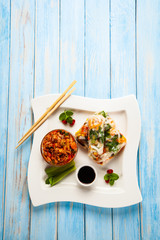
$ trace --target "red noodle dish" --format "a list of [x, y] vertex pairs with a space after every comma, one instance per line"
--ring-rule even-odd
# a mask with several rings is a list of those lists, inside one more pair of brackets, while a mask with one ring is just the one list
[[55, 166], [61, 166], [65, 165], [70, 162], [75, 158], [78, 148], [77, 149], [77, 144], [72, 134], [65, 130], [57, 129], [58, 130], [53, 130], [45, 135], [45, 136], [42, 141], [41, 146], [41, 152], [44, 159], [48, 164]]

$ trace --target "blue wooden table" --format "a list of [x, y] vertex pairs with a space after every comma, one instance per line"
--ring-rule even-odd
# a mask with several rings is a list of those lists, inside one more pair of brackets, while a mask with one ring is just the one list
[[[160, 239], [160, 160], [159, 155], [160, 133], [160, 0], [154, 0], [11, 0], [0, 0], [0, 140], [1, 144], [0, 153], [0, 239], [23, 239], [93, 240], [130, 239], [128, 240], [149, 239]], [[31, 126], [33, 119], [30, 102], [32, 98], [46, 94], [62, 92], [75, 78], [77, 81], [75, 94], [83, 96], [98, 98], [111, 98], [123, 96], [130, 94], [135, 94], [140, 106], [142, 122], [142, 129], [140, 145], [137, 161], [137, 173], [142, 194], [143, 202], [137, 205], [120, 209], [106, 209], [75, 203], [54, 203], [35, 208], [31, 204], [28, 192], [27, 181], [27, 170], [32, 142], [31, 138], [16, 152], [15, 147], [18, 141]]]

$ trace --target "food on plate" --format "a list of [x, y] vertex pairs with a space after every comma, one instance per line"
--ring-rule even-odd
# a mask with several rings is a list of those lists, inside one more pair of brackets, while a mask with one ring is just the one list
[[48, 176], [48, 177], [45, 181], [46, 184], [51, 184], [49, 185], [53, 186], [59, 182], [68, 175], [72, 172], [76, 170], [75, 163], [74, 161], [73, 161], [68, 164], [64, 166], [58, 167], [50, 167], [45, 169], [45, 171]]
[[41, 152], [44, 159], [48, 164], [55, 166], [63, 166], [67, 164], [72, 161], [75, 157], [77, 153], [78, 147], [77, 149], [77, 144], [72, 134], [65, 130], [61, 129], [55, 129], [57, 130], [52, 130], [52, 131], [46, 134], [41, 143]]
[[119, 175], [115, 173], [114, 173], [112, 169], [108, 169], [107, 171], [107, 175], [106, 173], [104, 177], [105, 182], [111, 184], [109, 185], [113, 186], [115, 181], [119, 179]]
[[117, 129], [115, 123], [111, 117], [107, 114], [105, 119], [104, 136], [104, 146], [103, 153], [98, 161], [99, 161], [99, 163], [103, 165], [103, 164], [107, 163], [116, 155], [125, 147], [126, 143], [126, 139], [122, 133]]
[[113, 173], [113, 169], [108, 169], [107, 172], [109, 174]]
[[76, 164], [74, 163], [76, 162], [72, 161], [71, 162], [63, 166], [57, 167], [58, 166], [54, 167], [56, 166], [47, 167], [45, 170], [45, 173], [49, 176], [47, 177], [55, 176], [61, 173], [74, 166]]
[[107, 113], [103, 111], [100, 112], [95, 114], [88, 118], [81, 128], [77, 131], [75, 135], [77, 140], [84, 148], [88, 149], [88, 155], [99, 164], [103, 165], [107, 163], [116, 155], [121, 151], [126, 144], [126, 139], [120, 132], [116, 127], [114, 120]]
[[105, 118], [100, 114], [95, 114], [89, 118], [88, 121], [88, 153], [89, 157], [90, 157], [95, 160], [99, 160], [99, 159], [103, 153], [104, 145], [104, 134]]
[[66, 110], [62, 112], [59, 117], [59, 120], [63, 122], [62, 123], [66, 125], [68, 123], [71, 125], [69, 126], [73, 126], [75, 123], [75, 119], [72, 118], [73, 112], [70, 110]]
[[86, 121], [81, 128], [77, 131], [75, 135], [76, 137], [76, 139], [80, 145], [86, 149], [88, 149], [88, 120], [86, 120]]

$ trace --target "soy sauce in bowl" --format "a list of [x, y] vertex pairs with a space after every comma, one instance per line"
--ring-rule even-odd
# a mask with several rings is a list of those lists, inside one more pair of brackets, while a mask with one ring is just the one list
[[96, 178], [96, 172], [95, 168], [92, 168], [94, 167], [88, 165], [84, 165], [77, 169], [77, 179], [80, 184], [84, 186], [88, 186], [92, 185]]

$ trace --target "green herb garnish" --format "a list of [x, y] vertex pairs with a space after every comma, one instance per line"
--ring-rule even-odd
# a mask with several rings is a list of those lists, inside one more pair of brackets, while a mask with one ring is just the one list
[[110, 123], [109, 125], [108, 123], [105, 127], [105, 131], [109, 131], [111, 127]]
[[69, 116], [69, 117], [66, 118], [66, 120], [68, 123], [72, 123], [73, 119], [73, 118]]
[[111, 138], [110, 132], [109, 131], [111, 127], [110, 123], [109, 125], [108, 123], [105, 127], [104, 132], [104, 137], [106, 141], [106, 138]]
[[111, 186], [114, 185], [114, 182], [119, 179], [119, 175], [115, 173], [107, 173], [106, 175], [105, 173], [104, 180], [108, 182]]
[[66, 115], [64, 111], [63, 113], [60, 114], [59, 119], [60, 121], [61, 119], [61, 121], [66, 119]]
[[99, 112], [99, 114], [101, 114], [105, 119], [107, 117], [107, 113], [106, 113], [103, 111]]
[[101, 143], [104, 143], [104, 131], [102, 131], [102, 129], [99, 125], [99, 136], [100, 134], [99, 139]]
[[102, 143], [104, 142], [104, 132], [103, 132], [101, 127], [100, 126], [98, 131], [94, 130], [91, 129], [89, 132], [89, 136], [91, 140], [91, 144], [94, 144], [97, 139]]
[[94, 136], [94, 140], [97, 140], [98, 138], [98, 132], [91, 129], [89, 132], [90, 139], [93, 139], [93, 135]]
[[61, 121], [66, 121], [66, 123], [72, 124], [73, 120], [72, 116], [73, 114], [74, 113], [70, 110], [66, 110], [60, 114], [59, 119]]
[[111, 151], [116, 152], [118, 151], [118, 146], [119, 144], [117, 140], [118, 139], [118, 135], [114, 135], [114, 137], [109, 140], [105, 142], [105, 146], [109, 148], [110, 153]]
[[69, 110], [65, 111], [65, 112], [68, 117], [73, 115], [73, 112], [70, 110]]
[[111, 136], [109, 132], [105, 132], [104, 135], [105, 133], [105, 140], [107, 138], [111, 138]]

